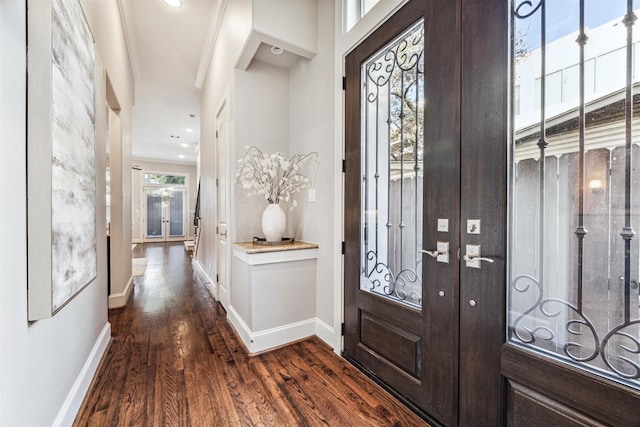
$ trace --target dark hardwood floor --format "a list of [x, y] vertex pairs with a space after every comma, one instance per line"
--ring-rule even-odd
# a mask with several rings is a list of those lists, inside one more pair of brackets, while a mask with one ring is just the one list
[[202, 283], [193, 274], [189, 256], [185, 253], [182, 244], [147, 244], [136, 246], [133, 256], [149, 258], [145, 276], [137, 278], [134, 294], [127, 307], [109, 312], [113, 339], [74, 423], [78, 426], [343, 426], [422, 426], [426, 424], [352, 366], [338, 356], [317, 337], [250, 358], [227, 321], [225, 311], [210, 295]]

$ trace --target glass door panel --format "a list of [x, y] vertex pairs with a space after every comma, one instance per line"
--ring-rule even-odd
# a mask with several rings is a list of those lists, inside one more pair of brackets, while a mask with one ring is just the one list
[[160, 190], [146, 190], [146, 237], [149, 238], [158, 238], [156, 239], [164, 238], [164, 219], [163, 196], [163, 192]]
[[513, 11], [514, 89], [511, 200], [512, 230], [510, 268], [509, 341], [542, 352], [557, 360], [576, 364], [588, 370], [640, 388], [640, 326], [638, 290], [640, 258], [639, 239], [633, 235], [640, 227], [639, 142], [633, 123], [634, 86], [639, 79], [634, 72], [634, 48], [638, 40], [633, 2], [584, 0], [580, 2], [515, 2]]
[[168, 237], [185, 237], [185, 210], [186, 212], [185, 200], [186, 190], [182, 190], [174, 191], [176, 190], [170, 192], [169, 197], [168, 218], [169, 230]]
[[363, 87], [362, 124], [363, 128], [362, 139], [361, 228], [361, 289], [416, 308], [421, 308], [422, 304], [422, 233], [424, 78], [424, 22], [420, 21], [375, 54], [361, 66]]

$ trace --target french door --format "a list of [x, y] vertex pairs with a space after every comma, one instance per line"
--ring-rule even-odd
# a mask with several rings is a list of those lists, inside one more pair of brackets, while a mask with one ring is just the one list
[[162, 188], [147, 188], [144, 190], [145, 216], [145, 227], [144, 242], [150, 242], [178, 241], [186, 239], [186, 189]]
[[427, 419], [445, 425], [500, 425], [504, 419], [504, 383], [500, 373], [500, 349], [504, 339], [504, 281], [506, 157], [506, 55], [507, 49], [506, 4], [501, 1], [464, 0], [456, 2], [410, 1], [346, 57], [345, 288], [345, 329], [344, 356], [377, 380]]

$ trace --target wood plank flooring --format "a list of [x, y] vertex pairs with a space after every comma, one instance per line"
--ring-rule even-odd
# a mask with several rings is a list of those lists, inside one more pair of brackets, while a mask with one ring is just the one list
[[185, 253], [182, 243], [174, 244], [139, 244], [134, 251], [134, 257], [146, 257], [148, 261], [145, 275], [137, 278], [134, 295], [126, 308], [109, 311], [113, 339], [75, 421], [74, 426], [416, 426], [426, 426], [424, 422], [336, 354], [317, 337], [250, 358], [227, 321], [225, 311], [210, 295], [204, 286], [193, 274], [189, 256]]

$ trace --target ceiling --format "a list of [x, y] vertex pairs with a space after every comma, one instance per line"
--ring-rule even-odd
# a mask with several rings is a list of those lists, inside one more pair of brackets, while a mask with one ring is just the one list
[[220, 13], [221, 0], [182, 0], [182, 7], [172, 8], [160, 0], [117, 0], [120, 6], [135, 82], [135, 104], [133, 108], [132, 139], [132, 155], [134, 160], [147, 160], [195, 164], [200, 137], [200, 96], [196, 81], [200, 85], [209, 60], [210, 47], [213, 42], [215, 24]]

